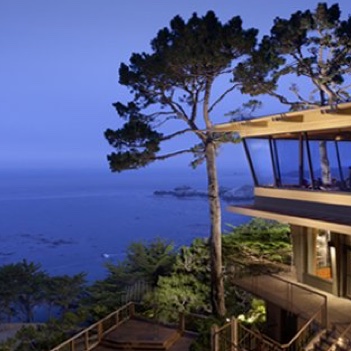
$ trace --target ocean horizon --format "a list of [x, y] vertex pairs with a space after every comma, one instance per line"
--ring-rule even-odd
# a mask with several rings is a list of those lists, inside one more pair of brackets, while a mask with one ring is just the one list
[[[18, 262], [25, 260], [40, 264], [43, 270], [52, 275], [74, 274], [86, 272], [88, 281], [103, 279], [107, 272], [104, 265], [107, 261], [116, 262], [124, 258], [127, 247], [133, 241], [148, 242], [158, 237], [173, 242], [176, 247], [189, 244], [196, 237], [208, 238], [209, 234], [209, 214], [207, 198], [182, 198], [154, 195], [155, 190], [170, 190], [180, 186], [189, 186], [198, 190], [206, 190], [206, 179], [204, 170], [178, 169], [146, 169], [121, 173], [97, 170], [68, 170], [21, 170], [2, 171], [0, 175], [0, 237], [1, 241], [0, 260], [1, 265]], [[252, 183], [248, 174], [229, 171], [219, 173], [220, 186], [233, 188]], [[226, 224], [239, 225], [248, 221], [247, 217], [228, 213], [225, 209], [227, 202], [222, 205], [223, 230], [226, 231]]]

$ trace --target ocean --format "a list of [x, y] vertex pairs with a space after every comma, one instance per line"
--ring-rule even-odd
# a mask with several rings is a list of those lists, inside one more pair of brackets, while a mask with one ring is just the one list
[[[88, 282], [104, 278], [107, 272], [104, 264], [108, 260], [114, 262], [123, 259], [128, 245], [135, 240], [147, 242], [157, 237], [172, 241], [176, 247], [188, 244], [196, 237], [209, 237], [209, 213], [207, 200], [203, 198], [180, 198], [154, 195], [154, 190], [169, 190], [181, 186], [189, 186], [199, 190], [206, 190], [206, 178], [203, 170], [185, 169], [146, 169], [121, 173], [111, 173], [107, 170], [51, 170], [1, 171], [0, 176], [0, 265], [18, 262], [24, 260], [40, 264], [43, 270], [52, 275], [74, 274], [86, 271]], [[220, 175], [220, 186], [234, 188], [251, 183], [250, 177], [246, 174], [223, 171]], [[226, 224], [238, 225], [248, 221], [247, 217], [232, 214], [225, 211], [227, 203], [223, 202], [223, 230], [226, 231]]]

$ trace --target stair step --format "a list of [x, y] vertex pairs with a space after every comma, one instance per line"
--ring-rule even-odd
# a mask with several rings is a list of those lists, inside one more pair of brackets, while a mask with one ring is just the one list
[[330, 346], [325, 344], [323, 344], [325, 345], [315, 344], [313, 350], [314, 351], [325, 351], [329, 350]]
[[320, 339], [320, 342], [326, 344], [330, 345], [330, 346], [336, 343], [337, 341], [337, 340], [334, 336], [330, 336], [322, 335]]
[[116, 340], [106, 337], [101, 341], [101, 345], [107, 347], [117, 350], [133, 350], [148, 351], [152, 350], [159, 351], [163, 351], [167, 350], [176, 342], [181, 338], [181, 332], [176, 331], [169, 337], [164, 341], [136, 340], [124, 341], [120, 341]]

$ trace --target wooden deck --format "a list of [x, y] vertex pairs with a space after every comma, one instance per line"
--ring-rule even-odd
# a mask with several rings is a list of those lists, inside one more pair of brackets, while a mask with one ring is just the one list
[[122, 324], [116, 329], [104, 337], [100, 345], [95, 348], [94, 351], [128, 350], [150, 350], [154, 351], [158, 350], [179, 351], [184, 351], [189, 350], [190, 344], [195, 340], [195, 336], [186, 333], [182, 336], [177, 329], [157, 324], [146, 320], [138, 319], [130, 319]]

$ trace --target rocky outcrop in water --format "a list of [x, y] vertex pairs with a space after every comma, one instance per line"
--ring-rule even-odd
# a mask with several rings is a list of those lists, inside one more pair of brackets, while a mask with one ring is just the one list
[[[227, 202], [233, 201], [237, 201], [252, 200], [254, 196], [253, 190], [253, 186], [249, 185], [245, 185], [237, 188], [229, 188], [221, 187], [219, 191], [220, 197], [223, 200]], [[189, 186], [181, 186], [175, 188], [172, 190], [158, 190], [154, 191], [154, 195], [161, 196], [173, 196], [181, 198], [189, 198], [194, 197], [201, 198], [206, 198], [208, 195], [207, 191], [200, 190], [194, 189]]]

